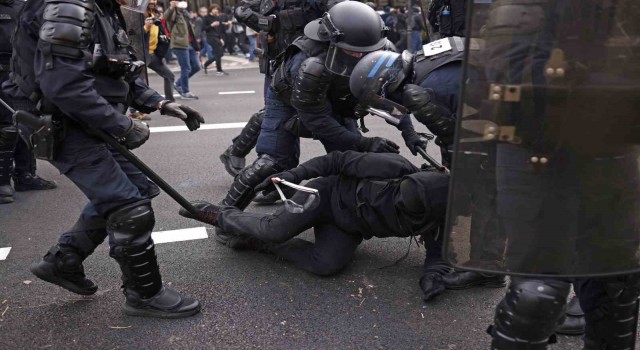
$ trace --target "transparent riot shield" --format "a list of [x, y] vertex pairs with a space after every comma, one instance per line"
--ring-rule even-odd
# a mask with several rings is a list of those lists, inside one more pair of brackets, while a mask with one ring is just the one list
[[[146, 5], [149, 0], [128, 0], [131, 2], [129, 5], [120, 7], [127, 26], [127, 34], [129, 38], [130, 44], [133, 49], [137, 60], [147, 63], [148, 49], [148, 40], [145, 34], [144, 28], [145, 20], [144, 11], [146, 11]], [[146, 66], [141, 77], [148, 82]]]
[[[638, 161], [640, 141], [640, 20], [640, 2], [633, 0], [534, 0], [508, 1], [494, 0], [483, 23], [473, 23], [478, 6], [486, 6], [486, 1], [469, 2], [464, 80], [456, 137], [446, 234], [445, 254], [454, 265], [463, 269], [519, 275], [602, 276], [640, 271], [640, 174]], [[470, 48], [471, 39], [480, 43], [475, 50]]]

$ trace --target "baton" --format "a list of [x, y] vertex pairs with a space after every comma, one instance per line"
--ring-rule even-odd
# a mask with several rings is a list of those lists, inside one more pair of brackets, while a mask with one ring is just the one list
[[197, 217], [200, 213], [193, 205], [141, 160], [128, 149], [102, 130], [95, 128], [90, 128], [90, 132], [96, 135], [121, 154], [137, 168], [162, 189], [166, 193], [188, 212]]
[[419, 147], [416, 147], [417, 151], [428, 163], [439, 171], [444, 172], [448, 172], [448, 169], [444, 166], [437, 162], [434, 158], [427, 154], [425, 150]]

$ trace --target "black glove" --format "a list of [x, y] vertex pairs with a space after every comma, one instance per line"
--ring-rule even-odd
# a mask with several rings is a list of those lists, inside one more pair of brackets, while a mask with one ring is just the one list
[[417, 155], [417, 148], [421, 148], [421, 149], [425, 150], [428, 142], [425, 138], [421, 137], [414, 129], [406, 129], [408, 130], [403, 130], [401, 134], [404, 140], [406, 145], [414, 156]]
[[134, 149], [139, 147], [143, 144], [148, 140], [150, 136], [150, 132], [149, 128], [147, 124], [141, 121], [132, 118], [132, 122], [131, 126], [124, 135], [121, 136], [121, 140], [124, 145], [129, 149]]
[[433, 94], [433, 91], [414, 84], [405, 84], [403, 91], [403, 106], [404, 106], [413, 113], [427, 104], [431, 101], [431, 94]]
[[275, 190], [275, 187], [271, 179], [276, 177], [289, 182], [297, 184], [301, 182], [298, 178], [293, 172], [289, 171], [283, 171], [285, 172], [278, 173], [270, 176], [257, 186], [253, 189], [257, 193], [263, 191], [263, 195], [269, 193]]
[[384, 138], [376, 137], [362, 137], [357, 141], [356, 146], [357, 150], [361, 152], [382, 153], [399, 153], [399, 146], [393, 142]]
[[190, 131], [196, 130], [199, 128], [201, 123], [206, 123], [200, 113], [188, 106], [179, 104], [174, 102], [165, 102], [161, 104], [160, 111], [162, 115], [166, 115], [178, 118], [184, 121]]

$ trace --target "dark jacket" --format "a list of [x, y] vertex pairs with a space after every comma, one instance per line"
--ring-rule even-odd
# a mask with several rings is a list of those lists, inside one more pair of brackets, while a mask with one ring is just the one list
[[333, 189], [331, 206], [337, 226], [348, 232], [357, 232], [367, 239], [374, 237], [407, 237], [421, 234], [434, 223], [442, 222], [445, 218], [449, 181], [449, 176], [441, 173], [421, 171], [405, 158], [397, 154], [387, 153], [363, 153], [348, 151], [346, 152], [333, 152], [328, 155], [314, 158], [291, 170], [299, 180], [319, 177], [336, 176], [336, 184]]
[[[203, 18], [203, 30], [206, 34], [206, 37], [209, 44], [213, 45], [214, 40], [219, 42], [223, 37], [226, 27], [227, 26], [223, 24], [224, 20], [221, 16], [216, 16], [208, 15]], [[220, 26], [213, 27], [210, 25], [216, 21], [220, 22]]]

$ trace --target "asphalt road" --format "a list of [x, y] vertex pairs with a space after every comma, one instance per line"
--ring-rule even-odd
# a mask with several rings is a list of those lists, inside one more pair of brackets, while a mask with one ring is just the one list
[[[0, 247], [12, 247], [6, 260], [0, 260], [0, 349], [111, 349], [120, 348], [143, 349], [370, 349], [374, 348], [460, 350], [488, 349], [490, 340], [485, 331], [492, 320], [494, 307], [503, 294], [503, 289], [481, 289], [446, 293], [430, 304], [423, 303], [418, 285], [424, 250], [412, 244], [408, 259], [393, 265], [409, 248], [409, 239], [376, 239], [364, 242], [358, 250], [351, 266], [334, 278], [317, 278], [271, 256], [252, 252], [235, 252], [214, 242], [210, 226], [208, 239], [159, 244], [157, 250], [164, 281], [180, 291], [198, 298], [205, 305], [200, 315], [184, 320], [160, 320], [126, 317], [119, 308], [123, 302], [117, 264], [108, 257], [108, 248], [105, 243], [85, 262], [86, 272], [101, 288], [95, 296], [83, 298], [36, 279], [28, 271], [29, 264], [43, 255], [61, 233], [73, 224], [86, 201], [82, 194], [49, 164], [39, 161], [39, 175], [58, 182], [59, 189], [37, 193], [18, 193], [14, 204], [0, 206]], [[152, 134], [150, 141], [134, 152], [188, 198], [220, 201], [232, 181], [217, 158], [240, 129], [218, 129], [193, 132], [181, 131]], [[207, 123], [244, 122], [262, 106], [262, 82], [256, 69], [231, 70], [231, 75], [222, 77], [199, 74], [192, 79], [191, 90], [201, 98], [186, 103], [203, 112]], [[177, 215], [178, 205], [163, 193], [154, 202], [157, 222], [155, 232], [203, 226]], [[384, 136], [403, 144], [397, 130], [373, 118], [367, 122], [371, 134]], [[303, 140], [302, 159], [324, 154], [319, 142]], [[551, 349], [580, 349], [579, 338], [561, 337]], [[149, 123], [152, 127], [181, 125], [181, 121], [155, 114]], [[162, 91], [161, 81], [151, 74], [152, 86]], [[250, 94], [219, 95], [230, 91], [256, 91]], [[271, 211], [274, 207], [252, 207], [248, 210]], [[419, 164], [420, 160], [403, 149], [403, 154]]]

